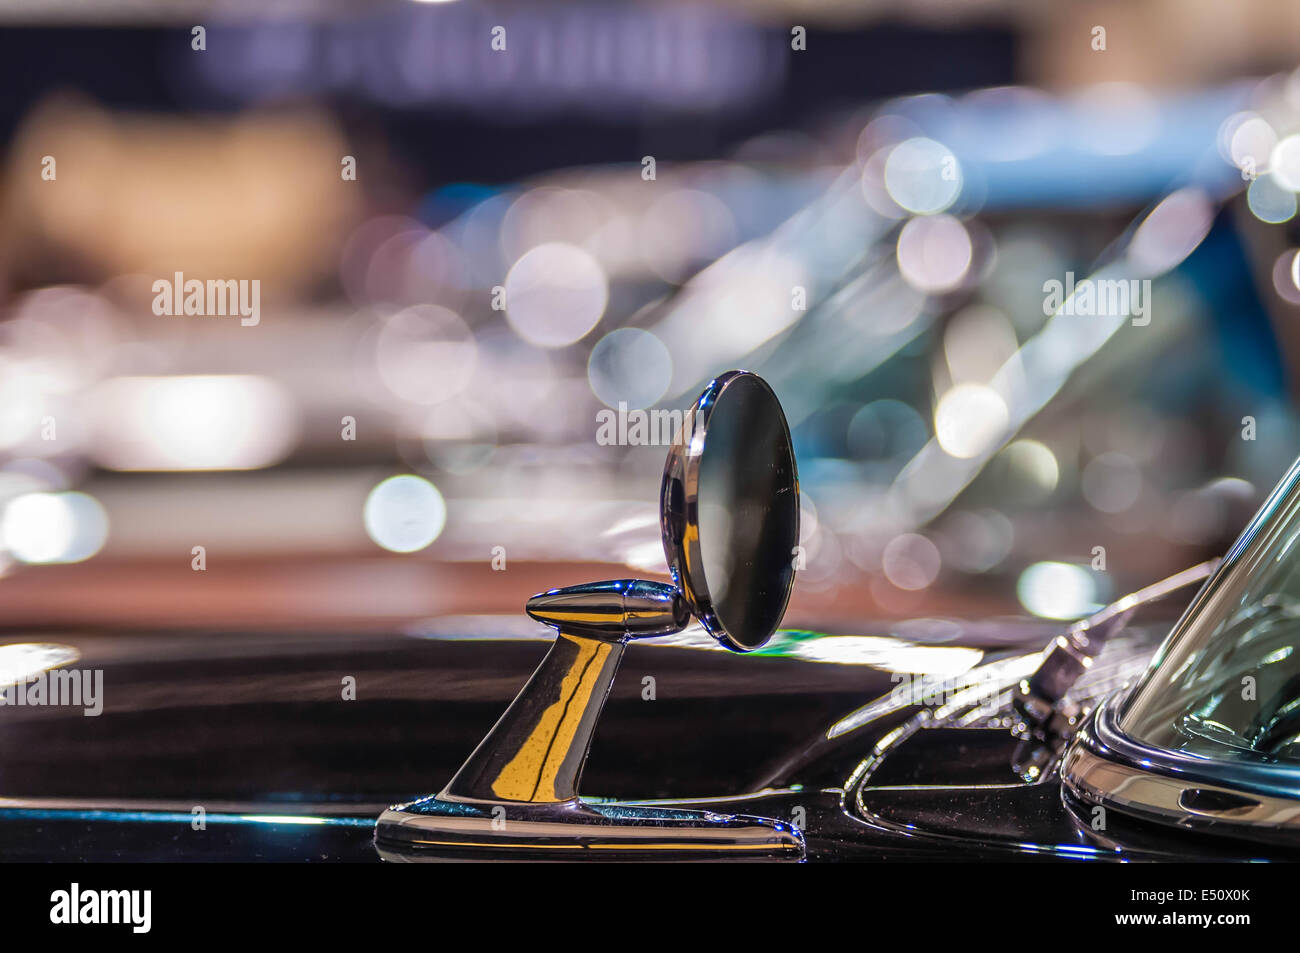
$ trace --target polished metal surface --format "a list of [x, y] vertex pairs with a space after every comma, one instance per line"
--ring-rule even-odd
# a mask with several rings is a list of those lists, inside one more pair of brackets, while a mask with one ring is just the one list
[[577, 798], [579, 778], [589, 749], [591, 737], [624, 650], [624, 644], [586, 637], [561, 630], [548, 654], [518, 696], [439, 796], [452, 800], [484, 800], [510, 802], [554, 803]]
[[802, 860], [803, 838], [796, 827], [777, 820], [625, 804], [591, 805], [579, 799], [579, 782], [597, 723], [628, 640], [679, 632], [694, 613], [721, 645], [744, 652], [766, 644], [781, 621], [793, 585], [799, 502], [793, 451], [785, 418], [771, 388], [754, 374], [733, 370], [712, 382], [686, 416], [686, 422], [667, 458], [661, 494], [662, 539], [675, 585], [626, 579], [552, 589], [532, 597], [525, 608], [531, 617], [557, 629], [556, 642], [522, 690], [440, 794], [385, 810], [376, 824], [376, 846], [386, 859], [451, 859], [462, 854], [588, 857], [672, 855], [676, 858], [761, 857]]
[[606, 640], [618, 640], [672, 634], [684, 628], [690, 620], [690, 608], [680, 591], [672, 585], [641, 580], [626, 579], [592, 583], [549, 590], [531, 597], [526, 604], [526, 612], [530, 617], [568, 632]]
[[384, 812], [380, 818], [379, 852], [384, 859], [411, 862], [508, 856], [512, 859], [658, 859], [670, 854], [673, 860], [802, 860], [805, 851], [801, 832], [791, 824], [743, 815], [645, 805], [587, 803], [576, 799], [556, 805], [509, 805], [486, 803], [456, 803], [440, 797], [430, 798]]
[[1291, 771], [1291, 788], [1279, 774], [1237, 770], [1236, 766], [1157, 749], [1133, 741], [1118, 729], [1117, 698], [1110, 698], [1099, 707], [1093, 719], [1077, 735], [1065, 754], [1060, 773], [1066, 790], [1086, 803], [1111, 807], [1137, 817], [1189, 829], [1280, 844], [1300, 844], [1300, 792], [1295, 785], [1296, 775]]

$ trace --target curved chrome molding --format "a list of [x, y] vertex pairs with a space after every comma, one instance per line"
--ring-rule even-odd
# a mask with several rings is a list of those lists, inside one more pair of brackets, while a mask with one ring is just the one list
[[1117, 696], [1103, 703], [1066, 750], [1060, 772], [1065, 789], [1082, 801], [1110, 807], [1145, 820], [1211, 833], [1247, 839], [1300, 844], [1300, 798], [1286, 794], [1296, 790], [1297, 774], [1257, 765], [1230, 765], [1144, 746], [1122, 735], [1117, 726]]

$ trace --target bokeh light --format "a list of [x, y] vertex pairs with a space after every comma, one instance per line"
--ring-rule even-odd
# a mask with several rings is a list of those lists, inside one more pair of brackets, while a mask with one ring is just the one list
[[444, 528], [447, 512], [443, 496], [431, 482], [415, 475], [398, 475], [384, 480], [372, 489], [365, 502], [363, 512], [364, 526], [370, 539], [384, 549], [398, 553], [410, 553], [426, 548], [438, 538]]
[[1009, 416], [1005, 401], [997, 392], [988, 386], [976, 384], [960, 384], [950, 390], [940, 398], [935, 411], [935, 436], [942, 449], [953, 457], [964, 459], [978, 456], [992, 449], [1002, 439], [1008, 424]]
[[32, 564], [69, 563], [88, 559], [102, 548], [108, 536], [108, 518], [102, 506], [91, 496], [78, 492], [38, 492], [21, 495], [11, 500], [4, 508], [0, 531], [5, 548], [19, 561]]
[[1297, 197], [1294, 191], [1281, 187], [1273, 174], [1265, 174], [1252, 181], [1247, 190], [1247, 203], [1253, 215], [1261, 221], [1270, 224], [1279, 224], [1289, 221], [1295, 216], [1297, 209]]
[[1017, 583], [1017, 594], [1021, 603], [1027, 611], [1044, 618], [1067, 620], [1080, 618], [1100, 609], [1097, 584], [1091, 572], [1082, 566], [1062, 562], [1046, 561], [1029, 565], [1021, 574]]
[[95, 417], [93, 455], [104, 467], [121, 470], [237, 470], [267, 467], [282, 460], [291, 450], [300, 432], [299, 410], [284, 386], [271, 378], [251, 375], [195, 375], [187, 376], [112, 378], [96, 389], [91, 405]]
[[900, 589], [913, 591], [927, 588], [938, 578], [942, 560], [938, 548], [925, 536], [914, 533], [905, 533], [895, 537], [885, 546], [881, 558], [882, 571], [891, 583]]
[[608, 406], [616, 407], [621, 403], [632, 409], [646, 408], [660, 400], [667, 391], [672, 379], [673, 363], [668, 348], [653, 334], [640, 328], [621, 328], [606, 334], [594, 347], [588, 362], [588, 380], [595, 395]]
[[1232, 132], [1228, 145], [1228, 155], [1234, 165], [1251, 175], [1261, 175], [1268, 171], [1271, 155], [1277, 143], [1277, 136], [1271, 125], [1259, 115], [1250, 115], [1238, 124]]
[[375, 340], [375, 360], [380, 378], [395, 396], [413, 403], [430, 405], [457, 395], [467, 387], [475, 373], [478, 356], [478, 346], [466, 322], [453, 311], [436, 305], [420, 305], [403, 310], [385, 319]]
[[1269, 170], [1279, 186], [1293, 193], [1300, 192], [1300, 134], [1291, 134], [1278, 141], [1271, 153], [1269, 163]]
[[891, 199], [899, 206], [915, 214], [927, 215], [941, 212], [953, 205], [961, 192], [963, 180], [960, 167], [955, 154], [940, 142], [924, 137], [916, 137], [905, 141], [892, 148], [885, 163], [883, 178], [885, 187]]
[[1136, 504], [1142, 492], [1143, 480], [1140, 468], [1129, 456], [1110, 450], [1092, 459], [1083, 470], [1081, 481], [1081, 490], [1084, 497], [1093, 507], [1105, 513], [1116, 514], [1129, 510]]
[[547, 243], [529, 250], [511, 268], [506, 279], [506, 312], [510, 325], [521, 338], [539, 347], [554, 348], [567, 346], [579, 340], [592, 330], [603, 315], [608, 301], [608, 285], [604, 271], [592, 255], [581, 248], [566, 243]]
[[973, 249], [970, 234], [961, 222], [949, 215], [937, 215], [932, 217], [916, 217], [907, 222], [900, 231], [897, 246], [898, 266], [905, 280], [919, 290], [929, 293], [943, 293], [956, 289], [966, 276], [972, 263]]

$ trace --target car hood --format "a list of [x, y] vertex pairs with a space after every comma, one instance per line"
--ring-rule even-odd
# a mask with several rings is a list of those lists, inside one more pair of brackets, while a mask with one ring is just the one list
[[[0, 707], [0, 796], [15, 799], [55, 799], [71, 803], [134, 800], [183, 804], [220, 802], [382, 805], [434, 791], [447, 781], [501, 713], [547, 650], [549, 632], [513, 618], [441, 618], [386, 634], [276, 632], [29, 630], [0, 633], [0, 646], [65, 646], [62, 669], [100, 678], [101, 713], [69, 705], [9, 704]], [[758, 653], [738, 655], [719, 649], [700, 631], [630, 645], [595, 737], [582, 786], [593, 795], [632, 799], [728, 796], [785, 780], [844, 718], [895, 690], [914, 672], [955, 672], [1042, 648], [1057, 626], [1020, 620], [978, 623], [930, 621], [863, 627], [870, 635], [785, 631]]]

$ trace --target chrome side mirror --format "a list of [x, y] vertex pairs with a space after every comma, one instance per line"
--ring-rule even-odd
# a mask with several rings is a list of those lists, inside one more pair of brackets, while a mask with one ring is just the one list
[[579, 799], [578, 786], [593, 734], [627, 641], [681, 631], [694, 615], [718, 642], [735, 651], [752, 651], [767, 642], [781, 622], [792, 589], [799, 524], [798, 479], [788, 426], [776, 396], [760, 376], [733, 370], [713, 380], [684, 416], [682, 430], [669, 452], [661, 490], [661, 529], [672, 584], [626, 579], [552, 589], [529, 599], [526, 612], [557, 630], [556, 643], [507, 710], [440, 794], [385, 810], [376, 826], [376, 845], [385, 859], [410, 861], [458, 858], [757, 858], [802, 859], [804, 842], [797, 828], [776, 820], [638, 804], [589, 803]]

